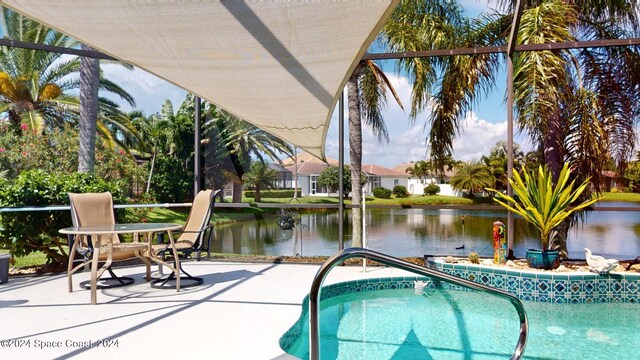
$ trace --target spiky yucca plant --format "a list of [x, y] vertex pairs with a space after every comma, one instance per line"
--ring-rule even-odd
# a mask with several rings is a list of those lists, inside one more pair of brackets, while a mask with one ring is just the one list
[[585, 201], [578, 205], [568, 208], [571, 204], [577, 200], [589, 184], [589, 179], [585, 180], [579, 187], [574, 190], [575, 181], [569, 182], [570, 172], [567, 163], [562, 168], [555, 186], [552, 180], [552, 172], [546, 167], [540, 166], [536, 176], [535, 172], [529, 173], [523, 168], [523, 178], [518, 172], [514, 172], [513, 178], [509, 180], [514, 192], [518, 197], [519, 201], [493, 189], [486, 189], [496, 193], [495, 201], [510, 211], [521, 216], [536, 227], [541, 233], [542, 250], [546, 252], [548, 248], [550, 232], [572, 213], [585, 208], [597, 202], [600, 198]]

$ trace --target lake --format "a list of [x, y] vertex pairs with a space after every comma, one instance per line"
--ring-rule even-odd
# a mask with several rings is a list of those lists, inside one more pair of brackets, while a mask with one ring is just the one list
[[[366, 240], [368, 248], [399, 257], [420, 257], [426, 254], [467, 256], [472, 250], [483, 256], [492, 256], [492, 223], [498, 219], [506, 224], [506, 211], [439, 209], [366, 209]], [[253, 221], [246, 221], [217, 227], [212, 252], [263, 255], [304, 256], [331, 255], [338, 251], [338, 212], [333, 210], [300, 213], [298, 226], [292, 230], [281, 230], [277, 224], [275, 216]], [[596, 254], [619, 259], [633, 259], [640, 254], [640, 211], [593, 211], [586, 214], [586, 222], [577, 224], [570, 230], [567, 245], [570, 259], [584, 259], [584, 247], [589, 248]], [[538, 231], [522, 219], [516, 218], [514, 227], [515, 257], [523, 257], [528, 248], [539, 248]], [[598, 204], [598, 208], [613, 207], [639, 207], [638, 203], [603, 202]], [[345, 225], [345, 248], [350, 244], [351, 221], [348, 209], [344, 214], [348, 221]], [[455, 249], [463, 245], [465, 249]]]

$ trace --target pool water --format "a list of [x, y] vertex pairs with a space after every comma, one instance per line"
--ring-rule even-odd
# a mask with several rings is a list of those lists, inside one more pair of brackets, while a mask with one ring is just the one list
[[[322, 300], [320, 313], [321, 325], [321, 359], [508, 359], [512, 354], [517, 342], [519, 322], [515, 309], [509, 302], [484, 293], [443, 289], [428, 289], [417, 295], [413, 289], [395, 289], [351, 293]], [[524, 359], [636, 359], [640, 353], [640, 305], [632, 303], [582, 304], [561, 304], [524, 302], [529, 321], [529, 335]], [[308, 358], [308, 315], [306, 309], [301, 319], [302, 335], [285, 351], [302, 359]]]

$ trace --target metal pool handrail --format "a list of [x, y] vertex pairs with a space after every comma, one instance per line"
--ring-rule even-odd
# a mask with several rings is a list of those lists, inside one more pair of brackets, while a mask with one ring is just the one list
[[336, 253], [323, 264], [315, 276], [312, 283], [309, 298], [309, 332], [310, 360], [318, 360], [320, 355], [319, 320], [319, 303], [321, 286], [326, 276], [334, 266], [350, 258], [367, 258], [383, 264], [440, 280], [450, 282], [471, 289], [487, 292], [493, 295], [509, 300], [516, 309], [520, 323], [520, 333], [516, 347], [511, 359], [515, 360], [520, 359], [524, 352], [526, 346], [528, 330], [528, 322], [526, 312], [522, 303], [518, 298], [504, 291], [464, 279], [433, 269], [424, 267], [378, 252], [361, 248], [349, 248]]

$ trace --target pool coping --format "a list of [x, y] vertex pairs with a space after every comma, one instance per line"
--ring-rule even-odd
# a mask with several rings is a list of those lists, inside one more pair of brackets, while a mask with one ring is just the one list
[[[492, 286], [510, 293], [522, 300], [542, 302], [565, 303], [598, 303], [619, 302], [640, 303], [640, 274], [632, 274], [620, 272], [612, 272], [606, 275], [601, 275], [589, 272], [569, 272], [558, 273], [519, 269], [500, 268], [480, 264], [448, 263], [438, 258], [425, 260], [425, 265], [434, 269], [481, 284]], [[463, 289], [456, 285], [445, 284], [445, 288]]]

